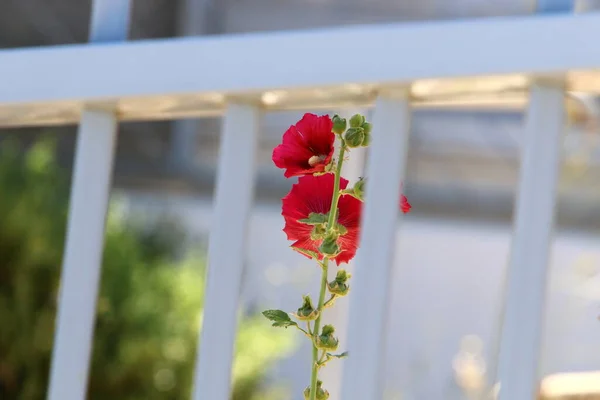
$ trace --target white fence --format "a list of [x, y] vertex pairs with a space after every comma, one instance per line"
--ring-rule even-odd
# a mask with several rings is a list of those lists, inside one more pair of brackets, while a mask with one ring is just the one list
[[261, 113], [271, 110], [368, 106], [374, 103], [374, 134], [367, 172], [371, 179], [366, 197], [364, 226], [351, 305], [348, 343], [350, 354], [344, 373], [343, 400], [382, 399], [380, 376], [389, 292], [388, 287], [397, 216], [396, 200], [403, 177], [412, 107], [481, 105], [528, 107], [520, 179], [497, 378], [501, 383], [500, 400], [532, 400], [537, 390], [539, 352], [549, 249], [553, 226], [556, 187], [563, 127], [565, 90], [600, 93], [600, 55], [595, 38], [600, 37], [600, 15], [540, 16], [452, 22], [355, 27], [331, 30], [119, 43], [126, 37], [130, 5], [128, 0], [95, 0], [91, 26], [91, 44], [0, 51], [0, 127], [80, 123], [49, 394], [49, 400], [82, 400], [85, 396], [105, 218], [118, 121], [225, 115], [215, 205], [218, 220], [210, 239], [209, 274], [202, 344], [199, 354], [193, 399], [226, 400], [229, 391], [232, 348], [246, 224], [252, 199], [252, 175]]

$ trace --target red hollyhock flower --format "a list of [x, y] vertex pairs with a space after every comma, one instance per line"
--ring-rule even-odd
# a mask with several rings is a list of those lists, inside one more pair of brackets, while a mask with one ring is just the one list
[[[304, 176], [298, 179], [298, 183], [294, 184], [289, 194], [283, 198], [282, 214], [285, 220], [284, 232], [287, 234], [288, 240], [295, 240], [291, 247], [310, 258], [306, 251], [318, 254], [318, 249], [322, 242], [322, 239], [315, 240], [310, 237], [314, 227], [298, 220], [307, 219], [311, 213], [322, 214], [328, 214], [331, 209], [331, 204], [334, 185], [334, 174], [329, 173], [318, 176]], [[346, 233], [338, 238], [338, 243], [342, 251], [334, 260], [337, 264], [346, 263], [354, 257], [357, 249], [362, 205], [361, 201], [349, 195], [341, 195], [338, 204], [338, 217], [337, 222], [346, 229]], [[345, 189], [349, 181], [341, 177], [340, 184], [340, 189]], [[321, 254], [318, 259], [322, 259]]]
[[293, 125], [284, 133], [282, 143], [273, 150], [272, 159], [276, 166], [285, 170], [284, 176], [287, 178], [295, 176], [308, 175], [324, 171], [326, 166], [330, 163], [334, 152], [335, 135], [332, 131], [333, 123], [328, 115], [318, 116], [307, 112], [300, 121]]
[[[322, 257], [318, 251], [323, 239], [314, 239], [312, 235], [314, 226], [298, 221], [309, 218], [311, 213], [324, 215], [330, 213], [335, 174], [329, 173], [324, 175], [314, 176], [303, 176], [293, 185], [291, 190], [282, 200], [282, 214], [285, 220], [284, 230], [289, 240], [295, 241], [290, 247], [310, 258], [312, 253], [316, 254], [320, 260]], [[339, 237], [338, 242], [342, 252], [333, 260], [338, 264], [349, 262], [355, 255], [357, 249], [360, 229], [360, 222], [363, 203], [355, 197], [346, 194], [341, 196], [338, 203], [338, 216], [337, 223], [346, 229], [344, 234]], [[403, 213], [409, 213], [411, 206], [406, 197], [402, 195], [400, 201], [400, 207]], [[348, 180], [340, 177], [340, 189], [345, 190], [348, 184]]]

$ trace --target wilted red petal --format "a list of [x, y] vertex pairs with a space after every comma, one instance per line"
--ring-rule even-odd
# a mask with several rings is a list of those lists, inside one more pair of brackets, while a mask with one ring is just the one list
[[335, 135], [332, 131], [333, 123], [328, 115], [318, 116], [307, 112], [300, 121], [290, 127], [283, 135], [282, 143], [273, 150], [272, 159], [275, 165], [280, 168], [285, 169], [284, 176], [289, 178], [294, 176], [311, 175], [317, 172], [323, 172], [326, 166], [330, 163], [333, 156], [334, 149]]

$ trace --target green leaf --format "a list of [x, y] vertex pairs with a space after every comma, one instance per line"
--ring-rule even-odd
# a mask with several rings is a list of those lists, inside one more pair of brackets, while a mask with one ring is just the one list
[[347, 228], [344, 226], [340, 224], [336, 224], [336, 228], [340, 236], [346, 235], [347, 233]]
[[296, 322], [292, 321], [288, 314], [281, 310], [267, 310], [262, 313], [268, 320], [273, 321], [272, 327], [282, 327], [286, 328], [290, 326], [296, 326], [297, 324]]
[[291, 326], [297, 326], [297, 323], [293, 321], [289, 320], [291, 321], [275, 322], [271, 325], [274, 327], [282, 327], [287, 328]]
[[339, 359], [348, 357], [348, 353], [347, 351], [339, 354], [335, 354], [327, 353], [327, 355], [328, 357], [339, 358]]
[[357, 195], [355, 191], [352, 189], [347, 189], [340, 191], [341, 196], [342, 195], [348, 195], [357, 199], [357, 200], [361, 200], [359, 201], [364, 202], [364, 200], [361, 196]]
[[284, 321], [291, 320], [288, 314], [285, 312], [281, 310], [265, 310], [267, 311], [263, 311], [263, 315], [268, 319], [272, 321]]
[[326, 214], [314, 213], [310, 213], [308, 218], [298, 220], [298, 223], [299, 222], [310, 225], [317, 225], [325, 223], [328, 221], [328, 215]]

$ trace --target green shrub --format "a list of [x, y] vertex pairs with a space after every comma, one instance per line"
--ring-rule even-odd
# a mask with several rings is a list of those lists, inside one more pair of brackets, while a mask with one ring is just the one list
[[[178, 232], [160, 222], [150, 229], [141, 229], [116, 214], [113, 208], [108, 220], [88, 397], [92, 400], [132, 400], [187, 399], [190, 393], [203, 298], [204, 277], [203, 270], [204, 260], [200, 257], [190, 258], [180, 265], [174, 265], [173, 257], [181, 238]], [[50, 142], [40, 142], [24, 155], [13, 142], [0, 145], [0, 398], [14, 400], [40, 400], [45, 397], [52, 346], [57, 293], [64, 240], [69, 190], [68, 177], [56, 164]], [[289, 335], [275, 335], [259, 316], [243, 317], [240, 324], [234, 369], [234, 400], [268, 399], [260, 384], [268, 366], [290, 348]]]

